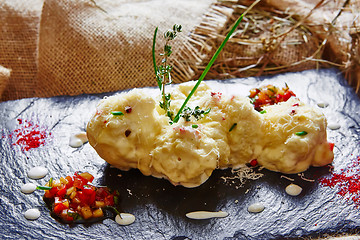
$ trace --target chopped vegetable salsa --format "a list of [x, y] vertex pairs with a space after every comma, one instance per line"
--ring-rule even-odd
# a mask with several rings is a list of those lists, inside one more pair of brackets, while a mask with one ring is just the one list
[[54, 180], [51, 178], [49, 182], [43, 187], [37, 187], [45, 191], [43, 198], [47, 204], [52, 214], [59, 218], [65, 222], [75, 222], [83, 220], [87, 220], [102, 219], [104, 216], [104, 209], [116, 210], [116, 206], [118, 205], [119, 193], [116, 191], [112, 191], [107, 187], [96, 187], [89, 184], [95, 179], [89, 172], [80, 173], [76, 172], [72, 177], [70, 176], [62, 177], [58, 180]]
[[272, 85], [267, 85], [260, 88], [254, 88], [250, 90], [250, 94], [249, 97], [251, 100], [251, 102], [256, 110], [262, 113], [264, 113], [265, 112], [261, 112], [263, 106], [273, 105], [280, 102], [285, 102], [292, 96], [296, 96], [289, 88], [287, 85], [281, 89]]

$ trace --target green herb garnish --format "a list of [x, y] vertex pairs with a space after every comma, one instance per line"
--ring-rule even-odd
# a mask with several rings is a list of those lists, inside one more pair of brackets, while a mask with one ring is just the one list
[[302, 132], [296, 132], [295, 134], [299, 136], [303, 136], [309, 134], [305, 131], [300, 131]]
[[237, 125], [237, 123], [235, 123], [230, 127], [229, 132], [231, 132]]
[[112, 111], [111, 114], [115, 116], [119, 116], [124, 115], [124, 113], [120, 111]]
[[266, 113], [266, 110], [263, 110], [258, 113], [262, 114]]
[[192, 116], [197, 120], [201, 119], [202, 118], [207, 114], [209, 113], [211, 109], [209, 107], [207, 110], [203, 110], [198, 106], [196, 106], [193, 110], [189, 107], [186, 106], [181, 114], [181, 118], [182, 117], [187, 121], [191, 121], [191, 116]]
[[67, 210], [67, 215], [70, 217], [72, 217], [74, 221], [79, 220], [83, 219], [82, 218], [79, 213], [68, 211]]
[[192, 128], [198, 128], [198, 125], [194, 124], [193, 123]]
[[37, 186], [36, 189], [39, 190], [51, 190], [52, 188], [53, 187], [45, 186]]

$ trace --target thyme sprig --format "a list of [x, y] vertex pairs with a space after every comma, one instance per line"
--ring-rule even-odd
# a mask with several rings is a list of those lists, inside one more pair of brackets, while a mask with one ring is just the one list
[[168, 64], [168, 59], [172, 53], [172, 48], [169, 42], [176, 38], [177, 34], [182, 31], [182, 26], [175, 24], [173, 28], [164, 33], [164, 37], [166, 41], [164, 47], [164, 52], [159, 55], [163, 57], [160, 65], [156, 65], [155, 53], [155, 49], [156, 37], [158, 28], [155, 29], [153, 40], [152, 54], [153, 60], [154, 69], [156, 77], [157, 83], [160, 89], [162, 97], [162, 101], [160, 103], [160, 107], [165, 110], [168, 117], [172, 120], [173, 118], [173, 113], [170, 109], [171, 96], [170, 94], [166, 94], [165, 90], [165, 86], [172, 83], [171, 72], [173, 68], [172, 66]]

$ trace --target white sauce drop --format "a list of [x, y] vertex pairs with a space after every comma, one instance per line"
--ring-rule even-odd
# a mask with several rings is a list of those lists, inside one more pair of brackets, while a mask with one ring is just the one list
[[28, 173], [28, 177], [32, 179], [40, 179], [46, 176], [48, 172], [48, 169], [44, 167], [40, 166], [36, 166], [38, 167], [34, 167], [30, 169]]
[[37, 186], [35, 184], [31, 183], [27, 183], [23, 185], [22, 185], [20, 190], [22, 190], [20, 191], [27, 194], [31, 193], [35, 191]]
[[196, 212], [191, 212], [186, 214], [186, 218], [187, 217], [191, 219], [205, 219], [216, 218], [220, 218], [227, 217], [229, 213], [221, 211], [217, 212], [201, 211], [194, 211]]
[[74, 148], [78, 148], [82, 146], [82, 145], [88, 141], [88, 139], [86, 133], [87, 132], [81, 132], [76, 134], [75, 134], [71, 136], [69, 141], [69, 145]]
[[248, 206], [248, 211], [254, 213], [258, 213], [263, 211], [265, 207], [262, 203], [253, 203], [255, 204], [250, 204], [252, 205]]
[[127, 213], [120, 213], [120, 215], [118, 215], [115, 217], [115, 221], [120, 225], [128, 225], [132, 224], [135, 220], [135, 216], [131, 214]]
[[328, 128], [332, 130], [336, 130], [340, 128], [341, 127], [340, 124], [336, 123], [329, 123], [328, 126]]
[[35, 209], [30, 209], [25, 212], [24, 215], [26, 219], [30, 220], [34, 220], [40, 217], [40, 212], [39, 210], [34, 208]]
[[288, 195], [295, 196], [299, 195], [302, 191], [302, 188], [299, 186], [295, 184], [292, 184], [288, 185], [285, 189], [285, 190]]
[[326, 108], [329, 104], [326, 102], [320, 102], [316, 104], [318, 105], [318, 107], [322, 108]]

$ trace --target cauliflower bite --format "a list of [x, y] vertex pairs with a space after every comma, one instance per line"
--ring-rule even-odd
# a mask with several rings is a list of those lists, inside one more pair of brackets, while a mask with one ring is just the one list
[[[163, 109], [158, 106], [161, 96], [153, 97], [148, 95], [145, 91], [136, 89], [110, 97], [105, 98], [100, 102], [94, 115], [88, 124], [87, 131], [89, 142], [103, 159], [112, 165], [123, 170], [137, 168], [144, 174], [168, 179], [172, 184], [193, 187], [199, 186], [209, 178], [214, 170], [218, 168], [237, 168], [255, 159], [262, 166], [270, 170], [286, 173], [296, 173], [304, 171], [311, 166], [323, 166], [332, 162], [334, 156], [326, 137], [326, 119], [322, 113], [292, 97], [287, 101], [264, 107], [261, 113], [255, 110], [248, 97], [236, 96], [225, 96], [220, 92], [215, 92], [203, 83], [196, 91], [188, 105], [192, 110], [197, 106], [204, 110], [211, 109], [199, 119], [192, 117], [186, 120], [182, 117], [177, 123], [169, 124], [169, 120]], [[175, 114], [193, 88], [195, 82], [188, 82], [179, 85], [172, 89], [170, 110]]]
[[151, 175], [149, 164], [151, 160], [150, 153], [155, 147], [154, 143], [156, 138], [161, 132], [163, 126], [168, 124], [167, 117], [159, 115], [155, 108], [157, 104], [154, 99], [142, 90], [134, 89], [132, 91], [104, 98], [97, 107], [96, 112], [87, 125], [87, 134], [90, 145], [94, 147], [98, 154], [110, 164], [122, 170], [128, 170], [131, 168], [138, 168], [146, 175]]
[[290, 98], [288, 101], [269, 106], [263, 107], [265, 113], [261, 115], [263, 118], [261, 127], [263, 135], [259, 141], [261, 148], [258, 149], [257, 156], [258, 163], [264, 167], [270, 170], [286, 173], [297, 173], [305, 171], [310, 166], [323, 166], [332, 162], [334, 156], [327, 141], [326, 132], [326, 120], [324, 115], [316, 109], [304, 104], [296, 98]]

